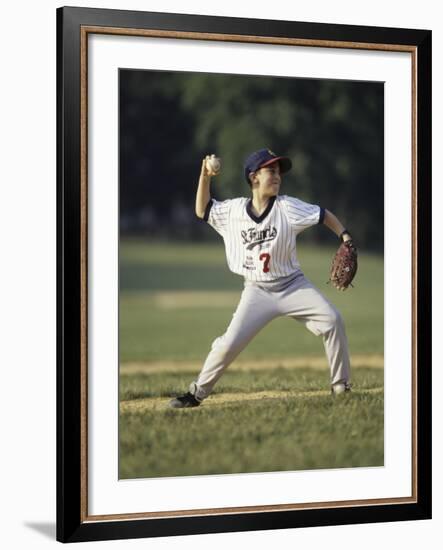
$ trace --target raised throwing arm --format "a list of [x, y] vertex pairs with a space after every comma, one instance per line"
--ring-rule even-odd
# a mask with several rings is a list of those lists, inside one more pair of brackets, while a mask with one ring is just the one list
[[201, 170], [197, 189], [195, 207], [195, 212], [198, 218], [204, 218], [205, 210], [211, 198], [210, 189], [211, 178], [219, 173], [219, 171], [214, 170], [214, 164], [210, 161], [215, 158], [214, 155], [207, 155], [202, 161]]

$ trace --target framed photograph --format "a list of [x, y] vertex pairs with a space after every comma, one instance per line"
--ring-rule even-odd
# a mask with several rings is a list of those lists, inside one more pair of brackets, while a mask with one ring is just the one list
[[431, 31], [69, 7], [57, 9], [58, 225], [57, 540], [69, 542], [423, 519], [431, 518]]

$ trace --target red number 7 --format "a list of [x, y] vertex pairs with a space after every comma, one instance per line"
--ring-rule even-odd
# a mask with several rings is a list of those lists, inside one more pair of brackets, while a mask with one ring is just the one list
[[265, 273], [270, 271], [269, 267], [270, 259], [270, 254], [266, 253], [262, 253], [259, 257], [259, 260], [262, 261], [264, 260], [263, 271]]

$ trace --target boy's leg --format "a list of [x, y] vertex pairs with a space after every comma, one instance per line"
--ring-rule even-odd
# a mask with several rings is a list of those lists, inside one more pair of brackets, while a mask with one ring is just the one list
[[348, 345], [343, 319], [339, 311], [305, 278], [300, 278], [291, 289], [281, 293], [279, 301], [279, 307], [282, 314], [292, 317], [303, 322], [313, 334], [322, 336], [326, 354], [330, 368], [331, 385], [339, 384], [347, 384], [350, 378], [350, 363]]
[[261, 329], [274, 318], [279, 315], [275, 301], [269, 293], [253, 285], [247, 285], [244, 290], [231, 322], [226, 332], [214, 341], [201, 371], [196, 381], [191, 384], [189, 391], [200, 401], [206, 398], [211, 392], [215, 384], [228, 366], [238, 355]]

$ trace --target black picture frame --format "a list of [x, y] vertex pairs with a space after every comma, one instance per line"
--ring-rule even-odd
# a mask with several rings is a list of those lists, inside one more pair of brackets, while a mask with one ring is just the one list
[[[427, 519], [431, 518], [431, 206], [431, 31], [425, 30], [323, 24], [319, 23], [252, 19], [67, 7], [57, 9], [57, 333], [57, 541], [69, 542], [290, 528], [301, 527]], [[410, 51], [414, 58], [413, 178], [415, 178], [413, 237], [413, 290], [415, 360], [417, 366], [414, 381], [414, 450], [415, 493], [412, 500], [349, 505], [339, 505], [242, 513], [238, 511], [177, 517], [89, 518], [87, 512], [87, 437], [87, 376], [86, 366], [87, 257], [85, 250], [86, 235], [87, 191], [84, 185], [87, 172], [85, 103], [84, 80], [85, 38], [92, 28], [117, 34], [123, 30], [136, 32], [175, 33], [184, 38], [198, 35], [205, 40], [219, 39], [234, 40], [247, 36], [260, 41], [270, 37], [270, 43], [287, 40], [303, 45], [311, 45], [321, 40], [323, 47], [351, 47], [369, 49], [379, 46], [392, 50]]]

